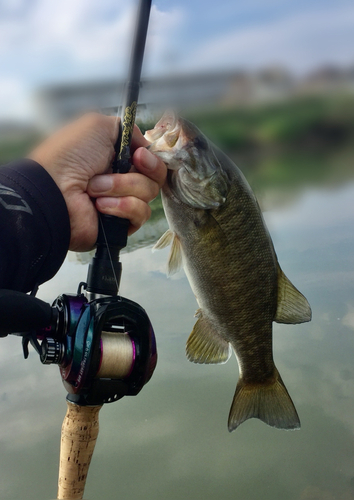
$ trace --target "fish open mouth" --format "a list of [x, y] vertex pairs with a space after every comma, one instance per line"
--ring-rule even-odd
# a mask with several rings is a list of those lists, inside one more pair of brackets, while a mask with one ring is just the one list
[[176, 198], [188, 205], [195, 208], [210, 209], [216, 208], [225, 202], [229, 186], [227, 177], [223, 172], [209, 142], [193, 124], [177, 116], [174, 111], [168, 110], [157, 123], [153, 129], [146, 132], [144, 137], [151, 142], [149, 150], [162, 159], [168, 168], [167, 185]]
[[153, 129], [146, 131], [145, 137], [150, 143], [154, 143], [167, 133], [167, 134], [173, 132], [176, 127], [178, 120], [176, 115], [174, 111], [168, 109], [163, 115], [159, 121], [158, 121]]
[[175, 170], [177, 167], [170, 164], [171, 159], [178, 150], [182, 150], [187, 143], [187, 139], [184, 135], [182, 126], [175, 112], [168, 109], [157, 123], [153, 129], [146, 131], [144, 137], [151, 143], [148, 147], [151, 151], [157, 154], [166, 164], [170, 169]]

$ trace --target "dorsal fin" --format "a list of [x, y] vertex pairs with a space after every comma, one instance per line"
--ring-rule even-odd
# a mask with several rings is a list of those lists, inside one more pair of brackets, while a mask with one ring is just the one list
[[276, 314], [274, 320], [278, 323], [296, 324], [310, 321], [312, 315], [310, 306], [307, 300], [294, 286], [285, 275], [278, 264], [278, 297]]

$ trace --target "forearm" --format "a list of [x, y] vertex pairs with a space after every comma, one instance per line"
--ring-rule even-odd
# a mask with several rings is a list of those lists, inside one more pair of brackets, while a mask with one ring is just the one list
[[49, 174], [36, 162], [27, 159], [22, 160], [0, 167], [0, 288], [5, 288], [27, 292], [33, 288], [36, 283], [40, 284], [52, 278], [61, 266], [69, 247], [70, 235], [70, 223], [67, 208], [63, 197], [59, 189]]

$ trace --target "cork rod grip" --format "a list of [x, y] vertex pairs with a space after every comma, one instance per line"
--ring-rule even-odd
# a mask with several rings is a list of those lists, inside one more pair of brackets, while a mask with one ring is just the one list
[[85, 484], [99, 429], [98, 413], [102, 406], [80, 406], [67, 401], [68, 409], [62, 426], [59, 470], [58, 493], [57, 499], [62, 500], [75, 500], [83, 498]]

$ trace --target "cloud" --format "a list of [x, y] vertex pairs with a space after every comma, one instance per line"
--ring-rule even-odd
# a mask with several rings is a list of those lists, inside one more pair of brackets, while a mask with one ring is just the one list
[[[286, 5], [278, 0], [255, 0], [243, 5], [228, 3], [217, 5], [194, 0], [187, 3], [182, 0], [172, 6], [152, 5], [146, 56], [144, 62], [144, 74], [149, 76], [166, 72], [243, 67], [256, 68], [270, 64], [283, 64], [300, 73], [325, 62], [346, 63], [354, 61], [354, 7], [351, 2], [342, 2], [333, 7], [327, 2], [319, 4], [313, 0], [306, 6], [292, 2]], [[125, 77], [129, 58], [136, 2], [105, 0], [63, 0], [59, 3], [52, 0], [16, 0], [0, 3], [0, 56], [1, 78], [5, 81], [14, 81], [12, 95], [0, 93], [0, 113], [4, 115], [3, 108], [26, 107], [25, 101], [32, 91], [45, 84], [68, 81]], [[28, 92], [19, 91], [20, 100], [15, 88], [21, 86]]]
[[152, 8], [149, 28], [144, 66], [145, 74], [148, 73], [160, 72], [165, 69], [169, 64], [174, 63], [175, 57], [180, 51], [179, 46], [181, 34], [180, 29], [185, 19], [185, 12], [180, 8], [175, 7], [170, 11], [161, 11], [154, 4]]
[[[30, 80], [35, 80], [43, 77], [49, 79], [50, 75], [71, 77], [79, 75], [89, 60], [91, 64], [106, 62], [116, 52], [118, 59], [127, 45], [126, 39], [131, 13], [131, 9], [125, 7], [120, 11], [113, 13], [110, 21], [104, 21], [106, 2], [99, 3], [78, 1], [74, 2], [64, 0], [60, 3], [40, 0], [20, 19], [16, 19], [9, 22], [5, 17], [0, 24], [0, 55], [6, 62], [10, 57], [22, 60], [25, 64], [18, 69], [8, 66], [13, 72]], [[34, 74], [29, 74], [32, 67]]]
[[347, 312], [345, 316], [343, 317], [341, 321], [343, 325], [348, 327], [354, 330], [354, 305], [352, 304], [347, 304]]
[[[13, 109], [14, 115], [18, 114], [16, 109], [27, 107], [31, 95], [38, 87], [51, 83], [102, 79], [107, 78], [124, 78], [127, 72], [133, 34], [137, 2], [132, 2], [105, 0], [98, 2], [94, 0], [63, 0], [59, 3], [52, 0], [23, 1], [19, 0], [6, 6], [0, 5], [0, 90], [6, 86], [5, 92], [0, 94], [0, 114], [2, 118], [7, 114], [6, 108]], [[170, 45], [168, 40], [174, 40], [172, 33], [177, 30], [182, 18], [181, 12], [174, 9], [166, 12], [153, 5], [149, 30], [149, 44], [154, 55], [151, 59], [156, 67], [157, 61], [164, 59], [164, 55]]]
[[[342, 238], [347, 235], [346, 228], [352, 221], [352, 215], [354, 211], [354, 183], [349, 184], [330, 189], [325, 189], [309, 190], [302, 193], [296, 201], [292, 205], [269, 211], [264, 214], [269, 227], [280, 228], [285, 231], [287, 227], [291, 226], [293, 232], [296, 231], [311, 230], [315, 227], [322, 230], [322, 238], [326, 238], [326, 241], [333, 239], [333, 230], [342, 231]], [[324, 233], [323, 229], [331, 228], [332, 233]]]
[[352, 28], [354, 21], [354, 6], [350, 4], [342, 8], [334, 7], [321, 10], [316, 6], [304, 12], [296, 13], [286, 13], [273, 19], [263, 19], [243, 27], [231, 30], [219, 36], [212, 36], [205, 40], [190, 53], [188, 63], [189, 67], [195, 66], [224, 67], [226, 66], [256, 68], [270, 64], [283, 64], [298, 72], [307, 71], [315, 66], [330, 62], [348, 64], [354, 60], [354, 33]]
[[0, 101], [1, 117], [4, 119], [12, 119], [16, 118], [20, 119], [24, 119], [32, 113], [31, 103], [28, 97], [25, 85], [17, 78], [9, 76], [9, 77], [0, 78]]
[[[167, 60], [171, 59], [170, 66], [178, 59], [178, 69], [233, 66], [256, 67], [272, 63], [283, 63], [300, 72], [325, 61], [348, 63], [354, 59], [354, 33], [352, 29], [354, 21], [354, 6], [350, 4], [340, 7], [323, 6], [322, 11], [314, 2], [304, 10], [283, 10], [277, 0], [266, 3], [272, 15], [265, 16], [264, 9], [257, 8], [258, 0], [245, 13], [240, 7], [222, 6], [218, 10], [219, 16], [212, 25], [208, 12], [201, 12], [199, 23], [195, 24], [195, 12], [199, 12], [201, 3], [195, 0], [189, 7], [189, 12], [180, 5], [165, 11], [153, 4], [149, 32], [147, 63], [150, 71], [163, 70]], [[135, 2], [104, 0], [99, 2], [92, 0], [61, 1], [43, 0], [28, 2], [18, 0], [9, 6], [0, 8], [0, 61], [3, 74], [8, 72], [32, 82], [37, 82], [42, 79], [88, 77], [123, 74], [133, 31]], [[248, 22], [237, 21], [236, 12], [241, 19], [248, 18]], [[225, 24], [229, 27], [223, 31], [219, 28]], [[230, 20], [235, 20], [235, 28]]]
[[[45, 74], [47, 79], [50, 74], [59, 77], [71, 78], [90, 73], [92, 77], [99, 78], [103, 70], [117, 75], [120, 67], [130, 54], [130, 47], [135, 18], [135, 4], [130, 2], [105, 0], [101, 1], [85, 0], [55, 2], [51, 0], [39, 0], [26, 10], [19, 8], [16, 16], [7, 12], [0, 21], [0, 57], [14, 73], [33, 80]], [[166, 33], [178, 27], [180, 16], [176, 10], [163, 12], [154, 5], [151, 16], [151, 26], [152, 38], [156, 39], [158, 46], [163, 45], [162, 40], [166, 39]], [[10, 61], [16, 57], [25, 64], [15, 68]], [[34, 71], [29, 75], [31, 67]]]

